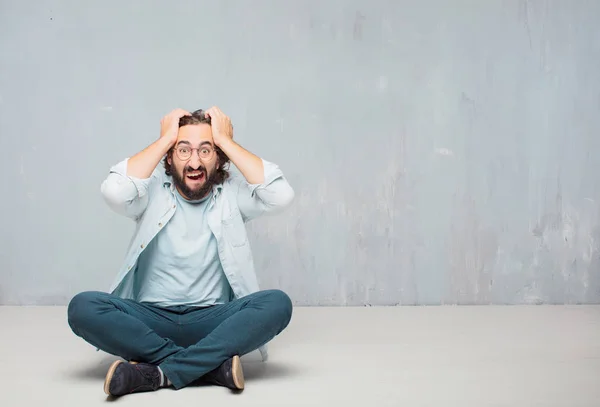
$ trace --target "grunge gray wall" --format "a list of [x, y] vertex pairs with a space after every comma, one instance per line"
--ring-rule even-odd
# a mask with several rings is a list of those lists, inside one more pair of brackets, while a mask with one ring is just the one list
[[0, 137], [2, 181], [0, 244], [0, 304], [66, 304], [77, 291], [108, 289], [125, 252], [134, 225], [110, 212], [100, 197], [100, 184], [112, 164], [142, 149], [158, 137], [160, 118], [174, 107], [194, 109], [218, 105], [233, 119], [238, 142], [255, 153], [279, 164], [296, 190], [296, 200], [288, 212], [249, 224], [261, 286], [285, 289], [297, 305], [600, 303], [600, 2], [592, 1], [310, 1], [110, 1], [98, 2], [1, 0], [0, 5]]

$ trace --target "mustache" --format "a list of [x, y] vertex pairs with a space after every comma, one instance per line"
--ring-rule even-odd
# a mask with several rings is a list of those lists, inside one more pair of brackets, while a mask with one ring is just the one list
[[184, 169], [184, 173], [198, 171], [206, 172], [206, 168], [204, 166], [200, 165], [199, 167], [195, 169], [189, 166], [185, 167]]

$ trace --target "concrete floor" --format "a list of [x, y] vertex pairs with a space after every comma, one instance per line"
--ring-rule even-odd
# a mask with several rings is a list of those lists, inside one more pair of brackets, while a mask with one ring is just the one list
[[71, 333], [66, 323], [64, 307], [0, 307], [0, 317], [3, 327], [0, 337], [0, 406], [48, 405], [75, 406], [108, 404], [149, 406], [345, 406], [533, 406], [600, 407], [600, 306], [513, 306], [507, 307], [305, 308], [296, 308], [290, 327], [270, 344], [270, 362], [245, 362], [246, 390], [240, 394], [233, 394], [224, 388], [212, 386], [189, 387], [179, 391], [169, 389], [108, 400], [102, 390], [104, 375], [114, 357], [95, 350]]

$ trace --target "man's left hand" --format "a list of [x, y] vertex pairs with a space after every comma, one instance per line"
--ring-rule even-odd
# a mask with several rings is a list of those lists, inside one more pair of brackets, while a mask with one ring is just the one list
[[233, 129], [230, 118], [223, 113], [218, 107], [215, 106], [208, 109], [205, 113], [206, 117], [210, 117], [211, 121], [212, 133], [214, 142], [217, 147], [221, 147], [225, 143], [233, 139]]

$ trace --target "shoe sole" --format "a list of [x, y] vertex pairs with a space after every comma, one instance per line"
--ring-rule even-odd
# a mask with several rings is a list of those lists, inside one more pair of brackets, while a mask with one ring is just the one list
[[109, 389], [112, 378], [117, 367], [122, 363], [125, 363], [121, 360], [116, 360], [118, 361], [113, 362], [110, 367], [106, 375], [104, 385], [104, 391], [107, 395], [111, 396]]
[[244, 389], [244, 384], [245, 386], [243, 371], [241, 362], [240, 357], [237, 355], [232, 358], [232, 376], [234, 383], [235, 387], [240, 390]]

